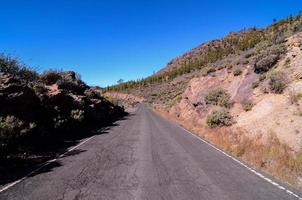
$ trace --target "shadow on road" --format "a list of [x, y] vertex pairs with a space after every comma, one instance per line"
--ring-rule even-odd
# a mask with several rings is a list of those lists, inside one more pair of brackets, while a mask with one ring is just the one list
[[[30, 177], [38, 174], [50, 172], [55, 168], [62, 166], [60, 159], [67, 157], [74, 156], [85, 152], [84, 150], [80, 150], [76, 149], [69, 152], [67, 152], [68, 149], [78, 144], [85, 139], [95, 135], [108, 134], [110, 129], [116, 126], [119, 126], [119, 122], [127, 119], [133, 115], [133, 114], [126, 113], [126, 114], [106, 125], [98, 128], [97, 130], [91, 131], [81, 135], [77, 135], [73, 137], [67, 137], [62, 140], [62, 138], [59, 140], [53, 140], [49, 141], [45, 144], [43, 144], [34, 152], [29, 155], [18, 155], [9, 157], [5, 159], [0, 159], [0, 187], [17, 180], [21, 178], [26, 176]], [[50, 160], [57, 158], [63, 154], [65, 154], [55, 161], [51, 162], [46, 165], [44, 164]], [[41, 167], [41, 169], [38, 168]]]

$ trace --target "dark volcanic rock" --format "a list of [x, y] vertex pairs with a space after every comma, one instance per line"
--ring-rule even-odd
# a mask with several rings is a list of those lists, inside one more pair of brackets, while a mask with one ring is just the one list
[[21, 83], [20, 81], [16, 79], [11, 76], [2, 74], [2, 76], [0, 76], [0, 100], [1, 108], [0, 112], [2, 115], [5, 114], [20, 116], [31, 113], [38, 108], [39, 108], [39, 99], [36, 95], [34, 91], [26, 85]]

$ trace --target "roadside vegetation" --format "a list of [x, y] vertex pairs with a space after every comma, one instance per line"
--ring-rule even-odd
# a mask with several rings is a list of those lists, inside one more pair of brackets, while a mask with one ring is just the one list
[[274, 93], [279, 94], [283, 93], [283, 92], [287, 85], [286, 80], [286, 75], [284, 73], [280, 72], [273, 72], [268, 75], [268, 86], [270, 91]]
[[230, 115], [228, 110], [226, 109], [218, 109], [220, 110], [215, 110], [208, 115], [206, 119], [206, 122], [210, 128], [214, 128], [220, 126], [229, 126], [233, 124], [233, 119], [231, 115]]
[[230, 106], [230, 94], [225, 90], [221, 88], [216, 88], [214, 89], [209, 91], [207, 95], [206, 93], [204, 100], [205, 99], [206, 104], [209, 104], [217, 106], [226, 107], [226, 108]]
[[302, 152], [293, 152], [291, 148], [287, 145], [279, 140], [275, 133], [273, 132], [270, 133], [266, 143], [260, 142], [254, 139], [247, 136], [239, 130], [233, 131], [229, 129], [225, 129], [221, 130], [215, 130], [216, 134], [214, 134], [208, 139], [213, 143], [226, 151], [244, 160], [249, 163], [255, 167], [266, 171], [273, 175], [278, 177], [284, 181], [296, 186], [300, 187], [300, 185], [297, 181], [297, 177], [300, 177], [302, 172]]
[[230, 94], [224, 89], [219, 87], [211, 90], [205, 95], [204, 100], [206, 104], [209, 104], [213, 106], [218, 106], [218, 108], [214, 109], [212, 112], [207, 115], [206, 122], [209, 127], [212, 128], [223, 126], [229, 126], [233, 124], [234, 122], [233, 117], [229, 114], [229, 109], [231, 106], [230, 98]]

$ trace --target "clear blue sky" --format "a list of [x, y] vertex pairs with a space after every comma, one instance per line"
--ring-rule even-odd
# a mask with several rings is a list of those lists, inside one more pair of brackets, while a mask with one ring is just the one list
[[82, 75], [82, 79], [89, 84], [105, 86], [109, 84], [114, 84], [120, 78], [126, 80], [144, 77], [161, 68], [173, 58], [198, 45], [208, 40], [222, 37], [230, 31], [237, 31], [245, 27], [262, 27], [271, 23], [274, 18], [279, 19], [302, 10], [302, 0], [253, 0], [249, 1], [239, 0], [148, 0], [50, 0], [12, 0], [6, 1], [2, 0], [0, 10], [0, 52], [13, 55], [19, 57], [24, 63], [34, 67], [40, 71], [50, 68], [54, 68], [77, 71]]

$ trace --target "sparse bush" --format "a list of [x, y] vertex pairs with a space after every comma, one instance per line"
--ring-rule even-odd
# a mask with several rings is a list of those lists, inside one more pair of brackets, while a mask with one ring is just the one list
[[83, 110], [77, 109], [76, 110], [72, 110], [71, 113], [71, 118], [79, 122], [82, 122], [83, 121], [85, 117], [84, 114], [85, 112]]
[[178, 95], [176, 96], [171, 100], [168, 102], [168, 106], [171, 107], [172, 107], [177, 103], [181, 101], [182, 97], [181, 95]]
[[106, 96], [105, 98], [114, 105], [118, 105], [118, 99], [112, 98], [114, 97]]
[[290, 58], [286, 58], [284, 65], [287, 66], [289, 66], [291, 61]]
[[247, 111], [251, 111], [254, 105], [254, 103], [250, 100], [246, 100], [242, 102], [242, 107], [247, 113]]
[[277, 63], [281, 56], [285, 53], [286, 49], [286, 46], [282, 44], [276, 45], [267, 44], [260, 48], [259, 50], [258, 48], [258, 55], [255, 57], [254, 62], [254, 71], [257, 73], [263, 73], [268, 71]]
[[287, 85], [285, 77], [285, 74], [280, 72], [274, 72], [269, 75], [268, 85], [270, 90], [270, 91], [277, 94], [281, 94], [286, 87]]
[[302, 94], [301, 93], [297, 93], [293, 91], [292, 90], [289, 94], [289, 99], [291, 104], [298, 104], [299, 100], [302, 98]]
[[85, 95], [90, 98], [95, 99], [102, 98], [100, 94], [101, 93], [93, 89], [86, 89], [84, 92]]
[[22, 64], [15, 58], [13, 58], [9, 56], [0, 55], [0, 72], [10, 74], [12, 75], [20, 78], [24, 80], [22, 81], [31, 82], [37, 80], [39, 77], [38, 73], [32, 69]]
[[216, 105], [224, 107], [229, 107], [230, 105], [230, 96], [227, 92], [227, 91], [221, 88], [216, 88], [208, 93], [205, 97], [205, 102], [208, 104]]
[[31, 69], [26, 67], [22, 67], [19, 71], [19, 76], [22, 80], [23, 79], [28, 82], [32, 82], [38, 80], [39, 78], [39, 74], [35, 71]]
[[252, 88], [254, 89], [258, 87], [259, 85], [259, 81], [256, 81], [252, 83]]
[[260, 74], [259, 76], [259, 80], [260, 82], [265, 80], [266, 78], [266, 74]]
[[31, 123], [28, 125], [26, 125], [26, 123], [19, 119], [14, 116], [8, 116], [4, 117], [0, 117], [0, 145], [3, 144], [7, 144], [14, 140], [15, 140], [19, 138], [27, 133], [32, 129], [36, 127], [35, 123]]
[[41, 78], [41, 81], [47, 85], [51, 85], [56, 83], [62, 78], [60, 74], [56, 71], [52, 70], [48, 70], [50, 71], [47, 71], [42, 74], [40, 80]]
[[233, 72], [234, 77], [235, 76], [238, 76], [242, 74], [242, 70], [240, 68], [236, 68]]
[[277, 55], [271, 54], [273, 55], [269, 55], [261, 59], [255, 63], [254, 68], [255, 73], [263, 73], [269, 71], [277, 62], [279, 58], [279, 56]]
[[0, 72], [5, 73], [11, 74], [13, 75], [17, 75], [17, 72], [18, 74], [20, 68], [19, 65], [18, 61], [15, 59], [8, 56], [1, 55], [0, 58]]
[[213, 67], [207, 66], [205, 67], [203, 67], [202, 70], [203, 74], [209, 74], [216, 71], [215, 70]]
[[47, 89], [44, 84], [40, 83], [36, 83], [33, 85], [33, 89], [36, 94], [42, 94], [48, 91], [47, 90]]
[[222, 110], [218, 110], [214, 111], [207, 116], [206, 121], [207, 125], [211, 128], [217, 127], [220, 126], [229, 126], [233, 124], [233, 118], [226, 109], [220, 109]]

